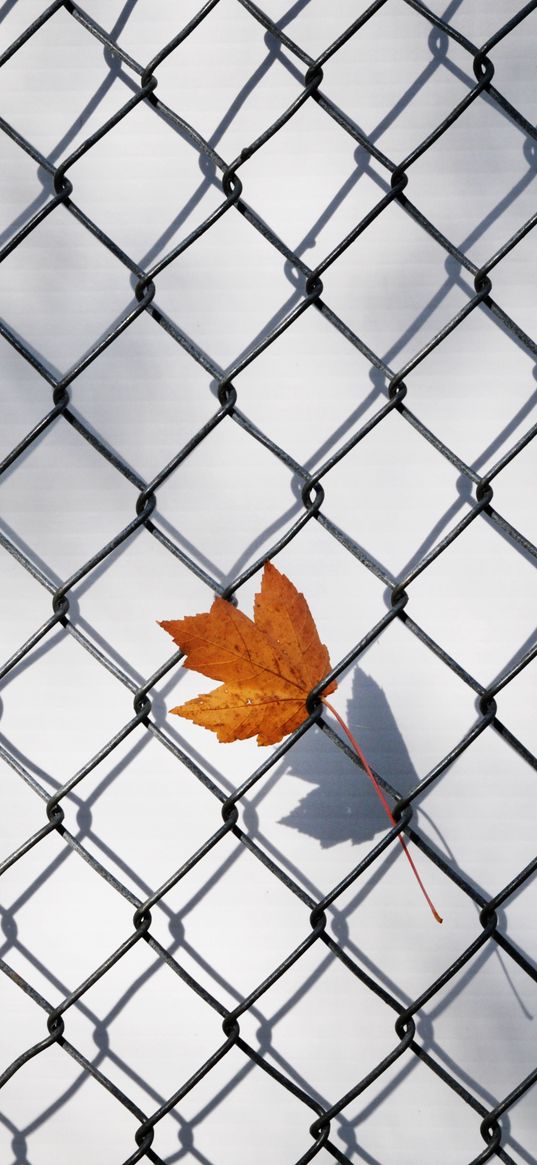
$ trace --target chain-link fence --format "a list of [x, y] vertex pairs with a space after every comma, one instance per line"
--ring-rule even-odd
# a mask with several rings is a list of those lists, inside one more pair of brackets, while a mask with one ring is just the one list
[[[527, 361], [537, 350], [529, 334], [530, 287], [518, 296], [527, 311], [511, 313], [509, 278], [496, 299], [494, 279], [525, 246], [537, 216], [520, 213], [534, 177], [536, 133], [517, 82], [531, 60], [537, 4], [489, 7], [497, 24], [475, 43], [458, 0], [441, 15], [419, 0], [377, 0], [362, 11], [297, 2], [285, 15], [247, 0], [210, 0], [197, 12], [127, 3], [118, 11], [57, 0], [48, 7], [3, 4], [10, 43], [1, 60], [12, 117], [1, 118], [7, 168], [22, 166], [3, 239], [6, 379], [14, 385], [16, 443], [5, 453], [6, 521], [2, 533], [7, 659], [4, 734], [3, 972], [7, 990], [2, 1119], [12, 1161], [77, 1160], [219, 1162], [234, 1159], [368, 1161], [535, 1162], [537, 1057], [527, 1032], [533, 1004], [523, 995], [536, 981], [530, 889], [537, 865], [531, 849], [536, 759], [517, 714], [517, 679], [534, 661], [537, 645], [522, 618], [500, 626], [491, 567], [503, 554], [512, 586], [507, 605], [519, 609], [532, 593], [536, 545], [496, 504], [495, 487], [525, 460], [537, 427]], [[359, 763], [313, 697], [308, 721], [258, 763], [244, 744], [232, 780], [216, 744], [167, 718], [163, 698], [182, 677], [179, 652], [144, 670], [122, 623], [126, 607], [145, 620], [181, 617], [208, 608], [214, 593], [247, 607], [269, 557], [290, 574], [316, 611], [316, 594], [329, 585], [344, 615], [331, 678], [352, 677], [358, 719], [398, 824], [390, 830], [357, 807], [365, 796]], [[487, 1043], [467, 1032], [477, 1062], [460, 1068], [446, 1027], [431, 1035], [432, 1016], [469, 983], [476, 983], [475, 1012], [485, 1028], [493, 1023], [485, 966], [497, 951], [526, 1026], [514, 1032], [507, 1089], [489, 1084]], [[412, 684], [412, 643], [435, 670], [415, 690], [418, 723], [431, 719], [434, 748], [422, 776], [413, 768], [383, 694], [360, 666], [371, 646], [385, 644], [391, 669], [404, 657], [401, 685]], [[435, 571], [457, 546], [467, 585], [501, 654], [496, 677], [465, 646], [469, 616], [452, 604], [464, 638], [435, 633], [435, 601], [419, 619], [419, 579], [441, 591]], [[317, 783], [315, 821], [289, 802], [286, 821], [314, 843], [310, 856], [342, 840], [361, 846], [358, 862], [346, 847], [334, 880], [273, 841], [262, 807], [292, 764], [301, 780]], [[442, 800], [429, 830], [424, 805], [437, 788], [460, 801], [471, 778], [456, 766], [467, 756], [484, 771], [480, 817], [468, 823], [467, 862], [442, 842]], [[420, 497], [433, 499], [418, 546], [402, 569], [387, 569], [373, 496], [386, 472], [392, 476], [379, 504], [390, 533], [404, 522], [406, 475]], [[20, 530], [9, 524], [11, 489], [36, 506], [24, 474], [34, 455], [37, 487], [67, 532], [54, 563], [43, 559], [39, 524]], [[309, 146], [329, 128], [353, 160], [335, 190], [321, 186], [313, 223], [303, 217]], [[396, 862], [401, 833], [412, 841], [437, 904], [461, 903], [463, 922], [439, 937]], [[470, 127], [476, 108], [486, 113], [498, 173], [512, 133], [525, 170], [495, 205]], [[326, 973], [346, 1004], [339, 1023], [316, 1002], [287, 1046], [276, 1028]], [[381, 928], [393, 932], [379, 959], [352, 929], [352, 912], [380, 902]], [[516, 386], [505, 384], [497, 412], [486, 351], [501, 365], [491, 334], [524, 366]], [[57, 140], [33, 139], [25, 111], [42, 103], [45, 128], [55, 93], [67, 127]], [[170, 24], [170, 36], [146, 63], [128, 50], [130, 22], [145, 9], [138, 42]], [[388, 344], [375, 327], [378, 297], [393, 311], [388, 288], [411, 312]], [[353, 102], [353, 75], [369, 63], [377, 126]], [[98, 619], [100, 582], [133, 551], [105, 622]], [[330, 277], [346, 264], [372, 313], [361, 318]], [[485, 886], [472, 857], [503, 843], [511, 858]], [[147, 993], [156, 981], [178, 1054], [161, 1074], [165, 1033]], [[457, 128], [467, 127], [466, 160], [474, 183], [452, 189]], [[159, 344], [173, 350], [174, 385], [165, 399], [153, 374]], [[189, 924], [190, 911], [220, 886], [208, 936]], [[74, 67], [87, 70], [88, 98], [73, 120], [68, 93]], [[31, 242], [50, 264], [30, 295], [24, 276]], [[393, 1150], [367, 1147], [366, 1114], [380, 1114]], [[418, 198], [437, 173], [445, 206], [440, 222]], [[403, 1091], [419, 1067], [418, 1090], [432, 1114], [426, 1147], [418, 1139], [428, 1119]], [[428, 978], [409, 992], [404, 953], [417, 947]], [[103, 368], [118, 396], [92, 417], [88, 377], [97, 402]], [[73, 333], [70, 301], [99, 335], [87, 348]], [[164, 158], [181, 147], [178, 171], [157, 179], [151, 141]], [[159, 240], [150, 189], [164, 183], [169, 200]], [[125, 240], [131, 205], [147, 236], [131, 255]], [[475, 718], [455, 734], [448, 706], [462, 697]], [[246, 1080], [261, 1081], [260, 1124], [252, 1127]], [[74, 914], [56, 879], [68, 860], [77, 895]], [[128, 1053], [117, 1051], [111, 1025], [123, 1011], [128, 1017]], [[480, 207], [479, 223], [459, 243], [465, 199]], [[499, 793], [483, 745], [500, 737]], [[406, 54], [412, 66], [399, 95], [391, 93], [390, 78]], [[338, 362], [351, 361], [351, 395], [338, 400]], [[229, 483], [243, 463], [247, 521]], [[119, 133], [131, 124], [140, 146], [132, 167]], [[180, 87], [187, 52], [198, 64], [199, 84]], [[408, 227], [418, 240], [407, 263], [396, 242]], [[252, 254], [252, 272], [239, 303], [240, 258]], [[34, 904], [31, 945], [18, 930], [19, 917]], [[78, 760], [63, 780], [48, 750]], [[217, 131], [207, 131], [207, 93], [221, 115]], [[76, 253], [88, 238], [96, 261], [90, 273]], [[516, 938], [506, 932], [509, 905], [521, 906]], [[245, 980], [229, 973], [229, 951], [249, 968]], [[52, 1123], [52, 1154], [31, 1137]], [[373, 515], [371, 530], [355, 523], [356, 501]], [[291, 345], [314, 346], [320, 345], [304, 368]], [[368, 734], [393, 744], [378, 761]], [[328, 241], [317, 264], [305, 260], [320, 237]], [[290, 1129], [288, 1147], [272, 1139], [274, 1124]], [[316, 455], [300, 443], [315, 420]], [[209, 1148], [202, 1131], [214, 1111], [218, 1122]], [[167, 852], [182, 828], [179, 869]], [[497, 705], [508, 689], [515, 693], [505, 721]], [[243, 308], [248, 315], [245, 339], [232, 331]], [[219, 566], [227, 541], [235, 558], [232, 571]], [[253, 908], [239, 897], [249, 878], [255, 888]], [[391, 466], [375, 441], [389, 431]], [[469, 20], [479, 29], [488, 11], [474, 5]], [[368, 1017], [375, 1013], [383, 1038], [369, 1038]], [[183, 191], [181, 174], [195, 164], [196, 181]], [[167, 647], [156, 630], [152, 650], [160, 661]], [[280, 281], [276, 302], [266, 290], [275, 270]], [[392, 450], [408, 437], [412, 443], [395, 464]], [[245, 31], [257, 53], [242, 62]], [[66, 469], [60, 488], [52, 476], [58, 458]], [[235, 153], [220, 153], [222, 140], [239, 142]], [[327, 1070], [322, 1086], [313, 1067], [317, 1059]], [[106, 834], [114, 813], [120, 840]], [[152, 866], [146, 843], [164, 855]], [[500, 55], [512, 43], [515, 66]], [[352, 197], [366, 187], [358, 215]], [[418, 69], [411, 42], [424, 53]], [[180, 480], [178, 497], [163, 489]]]

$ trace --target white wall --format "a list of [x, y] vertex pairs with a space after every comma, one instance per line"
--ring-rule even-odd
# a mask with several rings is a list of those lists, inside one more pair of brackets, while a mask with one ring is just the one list
[[[47, 1034], [45, 1002], [55, 1008], [132, 934], [133, 905], [54, 831], [2, 875], [3, 961], [37, 996], [1, 975], [3, 1069]], [[2, 658], [10, 656], [50, 617], [52, 591], [132, 520], [139, 490], [60, 417], [8, 471], [3, 483], [3, 531], [50, 583], [49, 590], [3, 549]], [[2, 859], [46, 823], [44, 802], [132, 719], [132, 693], [59, 625], [6, 678], [2, 699]], [[222, 823], [218, 799], [141, 725], [62, 801], [69, 836], [139, 901], [156, 891]], [[234, 837], [229, 835], [154, 908], [151, 935], [225, 1008], [234, 1009], [310, 932], [309, 909]], [[65, 1015], [65, 1039], [149, 1117], [222, 1045], [221, 1017], [141, 941]], [[398, 1045], [392, 1009], [317, 942], [243, 1017], [241, 1036], [271, 1064], [326, 1108], [334, 1104]], [[348, 874], [383, 836], [388, 825], [362, 771], [314, 728], [240, 801], [241, 828], [316, 902]], [[325, 477], [323, 513], [375, 559], [385, 576], [400, 580], [475, 504], [455, 468], [398, 413], [392, 413]], [[199, 153], [147, 104], [139, 105], [70, 169], [74, 202], [144, 270], [156, 262], [222, 202], [222, 187], [200, 166]], [[155, 524], [221, 585], [271, 548], [301, 511], [293, 472], [227, 418], [159, 489]], [[406, 796], [480, 719], [474, 691], [396, 620], [342, 676], [334, 699], [381, 776]], [[470, 53], [431, 35], [430, 24], [402, 0], [390, 0], [325, 65], [322, 90], [398, 164], [475, 85]], [[72, 384], [72, 414], [147, 482], [218, 408], [211, 375], [145, 312]], [[235, 380], [242, 413], [310, 471], [318, 467], [386, 401], [385, 380], [313, 306]], [[325, 273], [323, 299], [395, 373], [470, 300], [473, 280], [395, 203]], [[0, 280], [5, 322], [55, 378], [62, 377], [134, 302], [127, 268], [60, 205], [3, 261]], [[485, 688], [529, 650], [535, 626], [535, 559], [481, 516], [409, 588], [408, 615]], [[472, 897], [415, 849], [420, 870], [445, 922], [434, 924], [396, 842], [328, 911], [328, 929], [358, 966], [405, 1008], [482, 933]], [[310, 267], [321, 261], [382, 196], [389, 174], [316, 104], [310, 101], [240, 170], [246, 202]], [[305, 65], [266, 41], [262, 27], [237, 0], [223, 0], [157, 70], [157, 96], [191, 123], [229, 163], [301, 93]], [[478, 474], [485, 474], [536, 421], [533, 353], [485, 308], [478, 308], [408, 378], [407, 407]], [[477, 265], [484, 263], [534, 212], [535, 143], [489, 99], [480, 98], [409, 171], [408, 198]], [[301, 299], [295, 277], [274, 247], [234, 208], [156, 279], [158, 307], [207, 355], [210, 368], [227, 370]], [[493, 897], [535, 856], [535, 768], [489, 727], [416, 804], [414, 822], [431, 847], [483, 898]], [[419, 1013], [416, 1041], [488, 1112], [535, 1068], [536, 979], [491, 942]], [[293, 1165], [310, 1148], [311, 1111], [235, 1048], [156, 1126], [154, 1159], [220, 1165]], [[0, 71], [2, 116], [56, 166], [132, 96], [139, 78], [126, 67], [113, 77], [102, 45], [61, 8]], [[135, 1152], [138, 1120], [58, 1045], [23, 1064], [0, 1095], [2, 1160], [20, 1165], [119, 1165]], [[143, 528], [72, 589], [69, 619], [137, 688], [169, 658], [169, 643], [155, 622], [208, 609], [212, 590]], [[332, 1122], [331, 1141], [355, 1165], [469, 1165], [484, 1149], [478, 1113], [409, 1050]], [[389, 609], [387, 586], [314, 520], [278, 556], [277, 565], [305, 592], [335, 665]], [[151, 690], [153, 721], [226, 796], [271, 754], [250, 741], [226, 745], [166, 710], [211, 684], [178, 666]], [[87, 0], [86, 11], [144, 66], [197, 10], [194, 2]], [[51, 386], [4, 338], [0, 346], [3, 456], [51, 409]], [[0, 136], [4, 243], [50, 198], [50, 181], [7, 135]], [[537, 13], [491, 51], [497, 88], [532, 122]], [[357, 16], [355, 3], [298, 2], [287, 14], [270, 0], [263, 8], [314, 58]], [[494, 301], [527, 333], [534, 333], [534, 235], [529, 234], [492, 272]], [[535, 457], [530, 443], [494, 481], [494, 507], [535, 542]], [[536, 750], [533, 663], [498, 695], [498, 717], [530, 752]], [[522, 6], [505, 0], [453, 0], [444, 16], [480, 45]], [[499, 927], [536, 967], [535, 882], [530, 879], [499, 913]], [[505, 1161], [536, 1165], [535, 1089], [502, 1120]], [[46, 5], [29, 0], [3, 7], [2, 44], [9, 45]], [[249, 614], [260, 574], [239, 589], [239, 604]]]

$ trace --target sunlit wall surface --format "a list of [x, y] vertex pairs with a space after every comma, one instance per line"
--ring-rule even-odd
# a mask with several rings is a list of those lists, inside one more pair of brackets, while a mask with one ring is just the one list
[[[139, 1161], [209, 1165], [464, 1165], [498, 1159], [510, 1165], [537, 1164], [536, 767], [535, 251], [537, 3], [490, 0], [340, 2], [252, 0], [87, 0], [87, 4], [7, 1], [2, 4], [0, 358], [2, 488], [1, 963], [0, 1159], [8, 1165], [122, 1165]], [[168, 711], [213, 685], [185, 668], [158, 622], [207, 611], [218, 593], [250, 614], [269, 557], [307, 597], [339, 685], [331, 698], [376, 772], [396, 821], [392, 826], [337, 721], [317, 702], [297, 732], [269, 748], [250, 740], [228, 743]], [[400, 847], [405, 839], [444, 924], [435, 923]]]

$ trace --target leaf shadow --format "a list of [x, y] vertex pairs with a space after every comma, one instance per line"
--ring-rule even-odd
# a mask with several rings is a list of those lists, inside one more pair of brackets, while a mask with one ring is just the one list
[[[288, 772], [312, 784], [312, 788], [280, 823], [318, 840], [323, 849], [345, 842], [357, 845], [370, 840], [386, 829], [386, 815], [362, 770], [350, 764], [345, 754], [332, 748], [324, 749], [318, 733], [308, 733], [300, 750], [292, 750]], [[366, 756], [400, 795], [406, 795], [418, 783], [419, 778], [383, 688], [361, 666], [355, 666], [352, 693], [346, 713], [349, 726], [358, 738]], [[300, 758], [297, 768], [295, 757]]]

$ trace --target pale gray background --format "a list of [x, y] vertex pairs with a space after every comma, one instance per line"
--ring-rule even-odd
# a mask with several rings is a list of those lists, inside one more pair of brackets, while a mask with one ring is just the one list
[[[142, 899], [168, 877], [220, 823], [218, 804], [169, 753], [140, 730], [91, 775], [65, 804], [67, 826]], [[150, 1114], [222, 1042], [219, 1019], [140, 944], [65, 1017], [68, 1038]], [[231, 1008], [309, 932], [307, 911], [252, 857], [228, 839], [154, 911], [154, 933], [176, 951], [176, 914], [184, 925], [183, 965]], [[144, 267], [154, 262], [219, 204], [222, 193], [203, 178], [197, 152], [143, 105], [100, 142], [71, 172], [77, 203]], [[331, 1104], [396, 1045], [392, 1012], [316, 947], [240, 1021], [245, 1035], [291, 1077]], [[270, 545], [298, 512], [289, 471], [229, 421], [212, 434], [158, 493], [157, 522], [219, 579], [228, 579]], [[373, 763], [405, 793], [476, 721], [473, 693], [396, 622], [343, 678], [335, 698]], [[365, 779], [313, 731], [243, 804], [244, 826], [316, 897], [325, 893], [367, 853], [386, 825]], [[216, 408], [209, 376], [145, 314], [72, 385], [73, 409], [148, 481]], [[395, 159], [404, 158], [474, 83], [469, 56], [450, 42], [446, 57], [432, 59], [427, 23], [399, 0], [392, 0], [326, 65], [323, 89]], [[3, 876], [2, 903], [13, 912], [18, 938], [7, 938], [1, 956], [55, 1005], [131, 932], [131, 908], [53, 835]], [[465, 513], [455, 470], [394, 414], [327, 477], [324, 511], [398, 576]], [[393, 205], [325, 275], [325, 299], [395, 370], [466, 302], [471, 285], [400, 208]], [[307, 467], [321, 464], [382, 400], [369, 364], [312, 309], [237, 380], [240, 404], [251, 419]], [[0, 267], [3, 315], [57, 374], [66, 371], [132, 301], [126, 270], [60, 207]], [[380, 197], [385, 174], [373, 163], [366, 175], [351, 138], [311, 102], [242, 169], [245, 199], [309, 264], [318, 262]], [[7, 530], [58, 585], [134, 516], [136, 491], [66, 424], [60, 422], [6, 475], [2, 511]], [[409, 612], [485, 685], [530, 643], [535, 624], [535, 568], [480, 520], [411, 586]], [[408, 195], [477, 263], [485, 260], [535, 209], [535, 156], [518, 127], [480, 99], [412, 170]], [[535, 421], [534, 371], [530, 355], [478, 310], [409, 378], [409, 403], [417, 415], [482, 473]], [[299, 94], [302, 82], [268, 51], [261, 28], [235, 0], [225, 0], [158, 70], [159, 93], [230, 160]], [[158, 304], [224, 369], [299, 300], [280, 257], [240, 215], [232, 212], [158, 278]], [[446, 923], [436, 928], [399, 853], [390, 856], [338, 901], [329, 925], [363, 967], [405, 1003], [416, 997], [480, 931], [475, 907], [427, 861], [419, 864]], [[12, 675], [2, 697], [7, 742], [46, 788], [63, 783], [131, 717], [132, 697], [65, 633], [58, 631]], [[495, 894], [535, 851], [535, 773], [492, 732], [486, 732], [419, 805], [419, 828], [485, 894]], [[473, 1094], [490, 1108], [535, 1067], [537, 986], [498, 951], [488, 950], [423, 1012], [418, 1036]], [[214, 1165], [291, 1165], [309, 1146], [309, 1112], [234, 1050], [158, 1128], [154, 1148], [165, 1158]], [[135, 1120], [56, 1047], [20, 1070], [0, 1097], [2, 1161], [33, 1165], [119, 1165], [134, 1149]], [[131, 92], [119, 77], [111, 85], [102, 47], [62, 11], [0, 72], [1, 114], [56, 163], [126, 101]], [[75, 621], [140, 683], [170, 655], [157, 621], [207, 609], [211, 592], [143, 530], [73, 593]], [[464, 1165], [482, 1150], [478, 1117], [416, 1060], [403, 1059], [333, 1124], [333, 1136], [353, 1161], [390, 1165]], [[386, 612], [383, 585], [313, 521], [277, 560], [306, 596], [335, 662]], [[211, 685], [177, 669], [155, 692], [154, 714], [224, 790], [234, 789], [265, 757], [252, 741], [223, 746], [200, 728], [167, 718], [165, 709]], [[121, 15], [119, 42], [144, 64], [198, 8], [193, 2], [88, 0], [86, 10], [109, 30]], [[2, 453], [11, 448], [51, 407], [48, 386], [6, 342], [1, 343]], [[2, 659], [16, 649], [50, 613], [50, 595], [10, 557], [2, 554]], [[534, 120], [537, 16], [533, 15], [492, 53], [499, 89]], [[493, 274], [495, 299], [529, 332], [535, 331], [535, 236], [528, 236]], [[44, 199], [34, 163], [2, 135], [1, 206], [6, 239]], [[535, 539], [535, 461], [531, 445], [497, 479], [494, 504], [513, 524]], [[46, 1032], [44, 1012], [2, 975], [2, 1068]], [[356, 3], [297, 3], [287, 31], [314, 56], [357, 15]], [[2, 856], [44, 822], [42, 802], [3, 764]], [[498, 697], [499, 716], [528, 747], [536, 749], [534, 663]], [[453, 23], [480, 44], [521, 5], [504, 0], [463, 0], [446, 10]], [[536, 1165], [535, 1091], [510, 1112], [508, 1150], [518, 1165]], [[510, 902], [501, 924], [531, 959], [537, 956], [534, 882]], [[2, 44], [9, 44], [45, 4], [24, 0], [3, 6]], [[249, 612], [258, 579], [241, 589], [240, 605]], [[109, 1053], [99, 1056], [95, 1033], [106, 1023]], [[265, 0], [266, 12], [282, 17], [276, 0]]]

